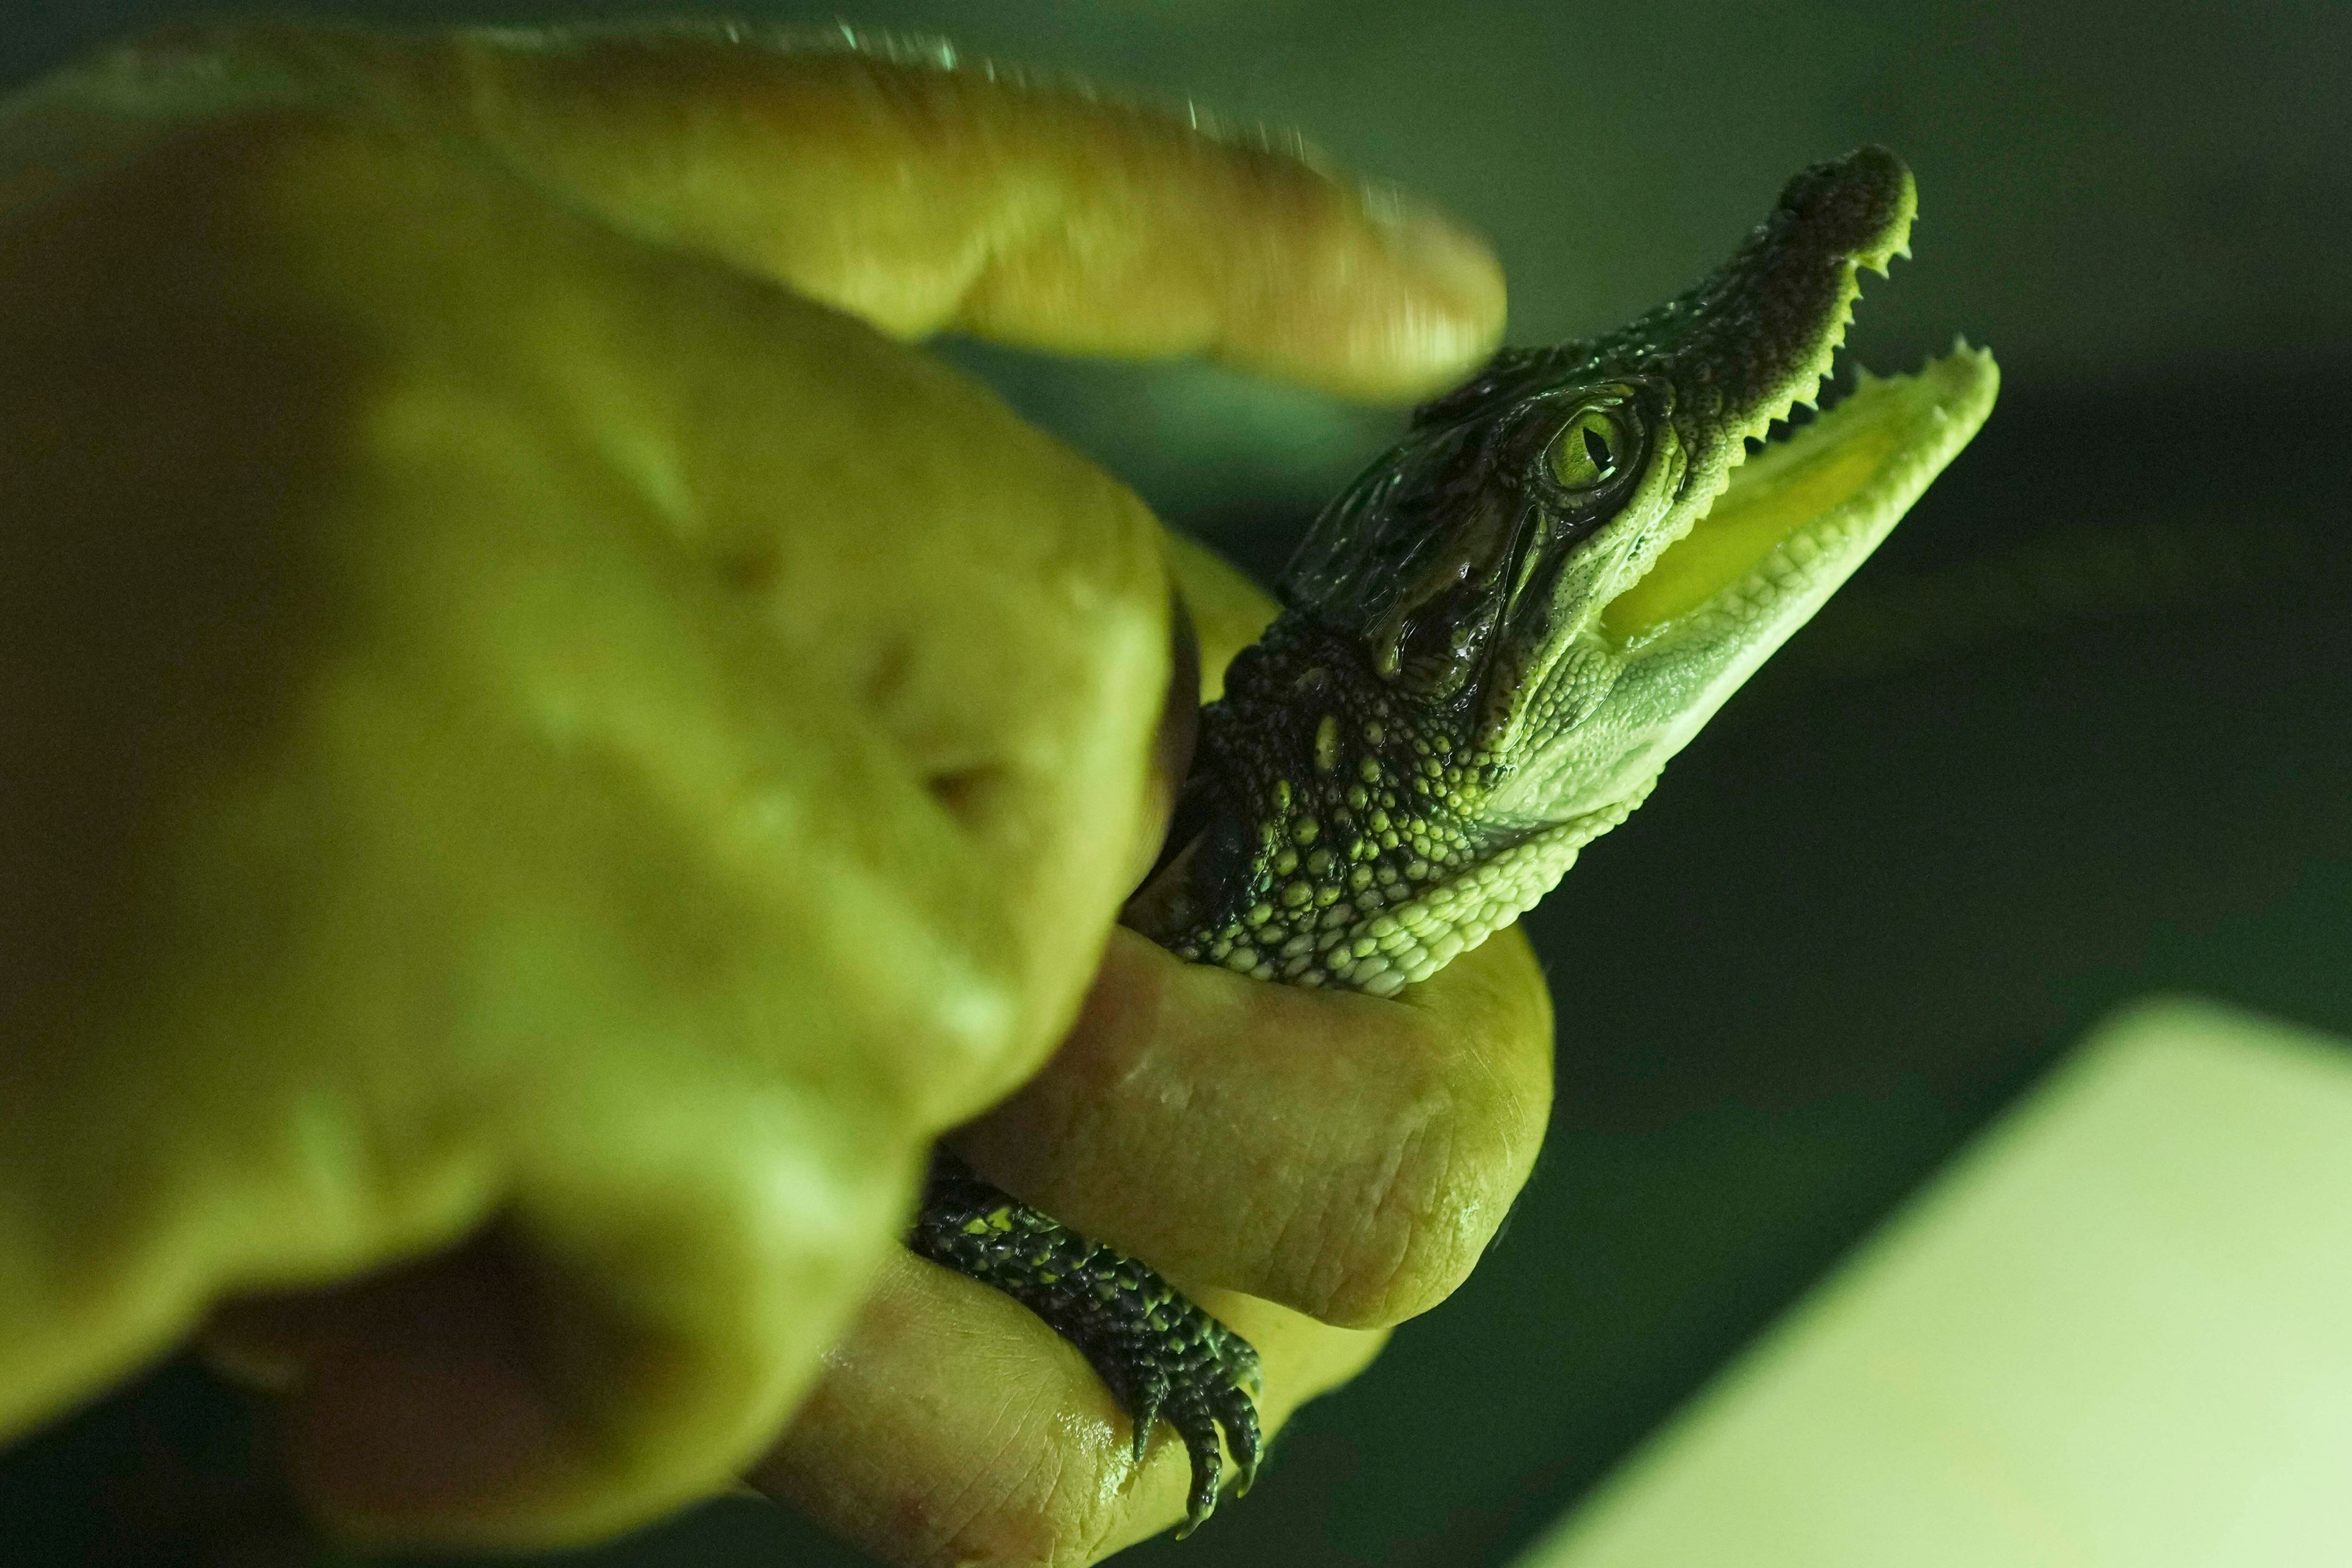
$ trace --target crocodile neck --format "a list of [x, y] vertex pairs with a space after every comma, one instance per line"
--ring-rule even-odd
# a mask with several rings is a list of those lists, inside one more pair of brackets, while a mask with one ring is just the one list
[[1185, 847], [1129, 908], [1128, 922], [1183, 957], [1265, 979], [1388, 994], [1432, 973], [1534, 905], [1569, 869], [1582, 845], [1625, 818], [1642, 796], [1573, 821], [1516, 830], [1496, 825], [1481, 809], [1507, 764], [1469, 740], [1470, 710], [1463, 702], [1423, 701], [1370, 675], [1353, 639], [1292, 612], [1236, 658], [1226, 677], [1226, 695], [1202, 710], [1200, 752], [1171, 837]]

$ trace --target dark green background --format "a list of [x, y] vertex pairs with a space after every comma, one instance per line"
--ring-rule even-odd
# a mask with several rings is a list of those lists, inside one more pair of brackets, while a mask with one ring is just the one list
[[[1513, 338], [1531, 342], [1613, 324], [1714, 264], [1797, 166], [1869, 139], [1894, 144], [1919, 174], [1918, 260], [1874, 288], [1854, 342], [1879, 368], [1901, 368], [1963, 331], [2000, 353], [2007, 386], [1990, 426], [1844, 595], [1675, 763], [1659, 795], [1529, 920], [1559, 1001], [1559, 1110], [1543, 1163], [1486, 1266], [1448, 1307], [1406, 1328], [1370, 1373], [1294, 1423], [1261, 1489], [1191, 1542], [1139, 1548], [1138, 1563], [1496, 1564], [1583, 1490], [2116, 1001], [2189, 988], [2352, 1034], [2352, 550], [2346, 538], [2352, 466], [2352, 176], [2342, 104], [2352, 101], [2352, 6], [2281, 4], [2171, 6], [1948, 0], [1874, 7], [1226, 0], [1006, 3], [863, 5], [860, 23], [950, 32], [967, 47], [1296, 128], [1345, 161], [1427, 193], [1494, 237], [1514, 279]], [[1203, 368], [1079, 368], [954, 347], [1024, 407], [1135, 482], [1166, 514], [1269, 572], [1308, 510], [1395, 427], [1395, 415], [1343, 408]], [[245, 1562], [273, 1507], [241, 1410], [196, 1372], [177, 1364], [0, 1459], [0, 1562]], [[771, 1508], [729, 1502], [569, 1563], [849, 1563], [852, 1557]], [[0, 80], [12, 82], [172, 6], [0, 5]], [[588, 9], [382, 5], [345, 13], [401, 19], [587, 16]]]

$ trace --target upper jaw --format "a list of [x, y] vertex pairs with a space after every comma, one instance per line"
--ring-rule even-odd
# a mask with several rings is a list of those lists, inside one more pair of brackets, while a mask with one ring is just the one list
[[[1668, 493], [1639, 497], [1563, 571], [1540, 645], [1520, 650], [1517, 663], [1545, 668], [1495, 709], [1513, 769], [1488, 804], [1496, 822], [1527, 827], [1590, 814], [1636, 795], [1749, 675], [1827, 601], [1982, 424], [1998, 392], [1998, 371], [1990, 354], [1961, 344], [1913, 376], [1862, 377], [1853, 395], [1743, 465], [1749, 440], [1816, 395], [1848, 324], [1862, 268], [1881, 271], [1903, 247], [1914, 205], [1908, 174], [1890, 154], [1867, 149], [1796, 177], [1773, 215], [1708, 282], [1584, 355], [1584, 374], [1653, 374], [1667, 384], [1671, 452], [1682, 468]], [[1756, 337], [1726, 343], [1721, 325], [1744, 320]]]
[[[1867, 148], [1801, 173], [1727, 264], [1696, 288], [1606, 338], [1499, 354], [1476, 378], [1418, 411], [1412, 434], [1319, 517], [1285, 575], [1285, 596], [1297, 612], [1361, 645], [1367, 677], [1394, 686], [1500, 764], [1483, 816], [1507, 832], [1601, 810], [1631, 796], [1841, 584], [1983, 421], [1998, 384], [1990, 356], [1963, 348], [1913, 377], [1865, 382], [1853, 396], [1743, 469], [1748, 442], [1817, 395], [1849, 322], [1863, 268], [1882, 271], [1905, 247], [1916, 201], [1908, 170], [1885, 149]], [[1637, 392], [1650, 436], [1641, 479], [1597, 527], [1559, 528], [1530, 498], [1515, 440], [1535, 416], [1603, 389]], [[1451, 628], [1461, 646], [1411, 670], [1398, 655], [1409, 628], [1416, 647]]]
[[1539, 403], [1574, 407], [1586, 394], [1614, 386], [1639, 405], [1648, 424], [1648, 475], [1609, 525], [1586, 540], [1564, 540], [1542, 575], [1557, 584], [1533, 605], [1514, 605], [1486, 663], [1495, 677], [1483, 705], [1481, 736], [1498, 745], [1524, 744], [1525, 715], [1543, 675], [1612, 598], [1646, 575], [1660, 555], [1704, 518], [1754, 437], [1816, 395], [1851, 319], [1862, 268], [1881, 270], [1905, 247], [1916, 201], [1908, 169], [1885, 149], [1867, 147], [1802, 172], [1789, 181], [1774, 208], [1724, 265], [1693, 289], [1607, 337], [1540, 350], [1506, 352], [1473, 382], [1422, 411], [1422, 426], [1514, 420]]
[[[1703, 521], [1589, 616], [1559, 665], [1562, 678], [1582, 679], [1598, 689], [1576, 722], [1529, 741], [1518, 764], [1488, 803], [1496, 822], [1529, 827], [1589, 815], [1636, 795], [1762, 664], [1818, 611], [1885, 537], [1989, 416], [1999, 390], [1999, 368], [1989, 352], [1960, 343], [1915, 374], [1882, 378], [1861, 373], [1855, 391], [1786, 441], [1773, 443], [1738, 469]], [[1532, 691], [1525, 700], [1539, 710], [1547, 698]]]
[[[1572, 410], [1589, 395], [1622, 393], [1639, 402], [1651, 430], [1650, 470], [1669, 460], [1676, 465], [1664, 514], [1644, 518], [1622, 564], [1634, 577], [1705, 510], [1742, 453], [1744, 441], [1814, 394], [1850, 318], [1859, 267], [1883, 267], [1902, 247], [1915, 205], [1909, 172], [1885, 149], [1868, 148], [1801, 173], [1727, 263], [1694, 289], [1606, 337], [1535, 350], [1505, 350], [1468, 383], [1417, 411], [1412, 432], [1318, 516], [1284, 574], [1283, 596], [1292, 606], [1364, 639], [1367, 667], [1385, 680], [1400, 676], [1402, 639], [1416, 632], [1423, 646], [1441, 622], [1455, 621], [1476, 645], [1437, 661], [1491, 687], [1495, 672], [1514, 679], [1527, 666], [1507, 645], [1554, 637], [1558, 616], [1518, 613], [1512, 572], [1531, 531], [1546, 535], [1539, 547], [1561, 560], [1627, 539], [1629, 514], [1590, 536], [1553, 536], [1524, 469], [1543, 444], [1525, 441], [1548, 415]], [[1570, 593], [1577, 572], [1546, 563]]]

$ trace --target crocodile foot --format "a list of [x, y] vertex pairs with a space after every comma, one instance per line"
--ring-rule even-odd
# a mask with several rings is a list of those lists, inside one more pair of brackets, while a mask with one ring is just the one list
[[1095, 1244], [978, 1177], [961, 1159], [938, 1150], [924, 1200], [907, 1241], [918, 1254], [1015, 1298], [1085, 1355], [1133, 1422], [1134, 1456], [1140, 1464], [1156, 1422], [1163, 1417], [1179, 1432], [1192, 1466], [1187, 1521], [1178, 1533], [1187, 1535], [1214, 1511], [1222, 1476], [1221, 1426], [1236, 1467], [1234, 1495], [1247, 1491], [1263, 1452], [1254, 1396], [1261, 1387], [1258, 1354], [1244, 1340], [1189, 1300], [1150, 1268], [1106, 1246]]

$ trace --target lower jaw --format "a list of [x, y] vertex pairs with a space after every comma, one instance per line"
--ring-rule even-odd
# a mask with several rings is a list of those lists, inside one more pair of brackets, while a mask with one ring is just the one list
[[1962, 344], [1911, 374], [1883, 378], [1862, 374], [1853, 394], [1785, 440], [1769, 444], [1733, 471], [1730, 483], [1704, 520], [1603, 611], [1600, 629], [1605, 639], [1632, 658], [1650, 644], [1726, 624], [1783, 620], [1772, 645], [1801, 625], [1880, 542], [1984, 421], [1998, 392], [1998, 369], [1989, 353]]

